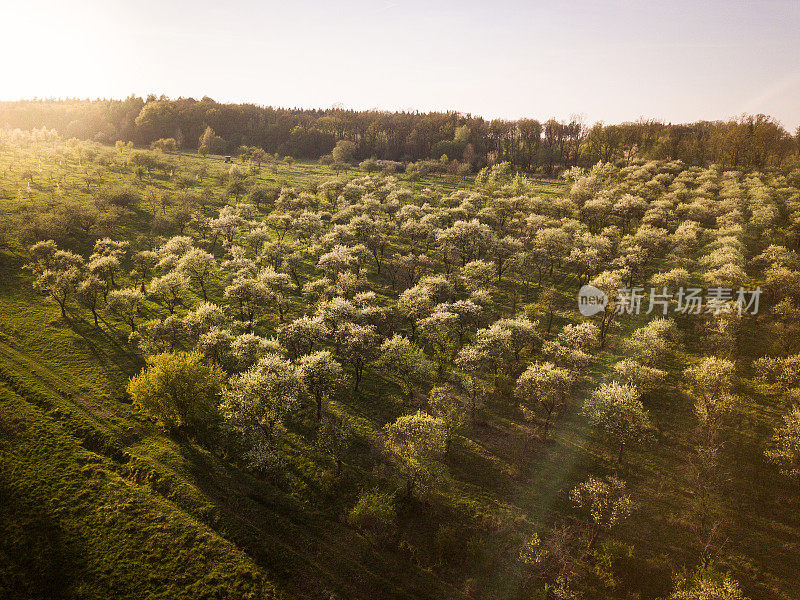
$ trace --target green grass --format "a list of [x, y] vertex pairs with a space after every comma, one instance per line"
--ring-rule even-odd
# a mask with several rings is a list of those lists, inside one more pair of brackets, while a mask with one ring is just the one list
[[[244, 563], [257, 581], [275, 577], [285, 590], [312, 596], [321, 588], [352, 595], [365, 586], [386, 597], [404, 597], [417, 586], [422, 590], [441, 587], [420, 571], [418, 583], [398, 569], [381, 574], [380, 565], [387, 557], [365, 561], [361, 553], [371, 554], [368, 544], [356, 534], [307, 505], [277, 492], [265, 483], [188, 440], [167, 438], [149, 419], [126, 403], [121, 389], [140, 363], [120, 341], [99, 333], [79, 314], [71, 315], [71, 323], [63, 323], [55, 307], [29, 289], [26, 281], [6, 289], [0, 304], [0, 322], [14, 324], [0, 342], [0, 379], [5, 381], [2, 405], [4, 420], [23, 419], [26, 431], [43, 431], [2, 448], [2, 465], [10, 467], [20, 487], [8, 491], [27, 498], [36, 487], [49, 490], [37, 499], [64, 493], [54, 510], [62, 506], [90, 515], [98, 506], [133, 505], [139, 511], [130, 517], [120, 513], [118, 520], [140, 536], [125, 543], [131, 546], [132, 561], [137, 551], [144, 559], [123, 581], [116, 581], [114, 543], [103, 538], [116, 535], [117, 522], [111, 521], [107, 532], [101, 523], [87, 519], [70, 522], [76, 536], [95, 539], [110, 552], [97, 551], [90, 569], [104, 569], [117, 597], [135, 597], [151, 588], [138, 584], [137, 577], [149, 578], [155, 587], [167, 579], [169, 570], [186, 571], [181, 562], [190, 559], [201, 574], [205, 563], [219, 563], [230, 576], [220, 581], [216, 570], [189, 589], [185, 578], [175, 577], [171, 587], [152, 593], [154, 597], [244, 597], [268, 597], [273, 587], [258, 582], [250, 593], [243, 587], [249, 578], [234, 568]], [[220, 542], [210, 550], [197, 549], [198, 555], [186, 558], [187, 549], [170, 558], [171, 544], [185, 535], [205, 536]], [[96, 462], [106, 473], [84, 490], [85, 478], [74, 475], [85, 461]], [[88, 578], [88, 589], [74, 596], [102, 594], [105, 583]], [[115, 481], [113, 500], [97, 497], [106, 481]], [[177, 534], [161, 521], [182, 523], [191, 534]], [[164, 574], [153, 574], [149, 565], [150, 558], [163, 563]], [[358, 588], [344, 574], [362, 571]], [[83, 554], [82, 543], [75, 540], [74, 553]], [[132, 497], [120, 500], [122, 490], [129, 490]], [[38, 441], [53, 438], [53, 448]], [[21, 532], [11, 531], [8, 539], [17, 539]], [[154, 533], [147, 525], [150, 519], [156, 523]], [[149, 539], [163, 529], [163, 538]], [[74, 465], [64, 472], [64, 464]]]

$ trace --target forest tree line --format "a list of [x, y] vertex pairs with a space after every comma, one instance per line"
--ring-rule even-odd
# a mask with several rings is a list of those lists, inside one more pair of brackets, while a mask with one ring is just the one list
[[791, 135], [776, 119], [763, 115], [744, 115], [735, 119], [678, 124], [642, 119], [631, 123], [586, 125], [579, 117], [569, 121], [524, 119], [513, 121], [498, 119], [492, 120], [456, 112], [417, 112], [359, 111], [341, 108], [319, 109], [278, 108], [246, 104], [223, 104], [204, 96], [201, 100], [150, 96], [145, 99], [133, 95], [123, 100], [44, 99], [0, 103], [0, 127], [27, 129], [46, 127], [64, 136], [110, 143], [121, 141], [147, 146], [160, 139], [174, 138], [181, 149], [196, 150], [209, 127], [223, 153], [234, 153], [240, 146], [261, 147], [267, 152], [312, 160], [329, 154], [341, 139], [354, 143], [353, 160], [373, 158], [396, 161], [440, 160], [444, 156], [474, 170], [490, 164], [508, 162], [522, 171], [552, 175], [574, 166], [588, 167], [600, 161], [628, 165], [632, 159], [680, 160], [689, 165], [762, 170], [784, 166], [797, 166], [800, 143], [800, 130]]

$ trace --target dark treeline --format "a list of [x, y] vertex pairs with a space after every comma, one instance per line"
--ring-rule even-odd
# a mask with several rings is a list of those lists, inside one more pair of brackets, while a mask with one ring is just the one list
[[340, 139], [355, 143], [355, 157], [407, 161], [446, 157], [477, 167], [506, 160], [524, 171], [551, 174], [573, 166], [588, 166], [602, 160], [625, 164], [633, 158], [680, 160], [689, 165], [721, 164], [724, 168], [763, 169], [797, 161], [800, 132], [794, 137], [775, 120], [764, 115], [746, 116], [726, 121], [707, 121], [674, 125], [648, 119], [614, 125], [596, 124], [590, 127], [580, 121], [492, 120], [457, 112], [435, 113], [273, 108], [249, 104], [222, 104], [210, 99], [173, 99], [151, 96], [146, 99], [132, 96], [124, 100], [37, 100], [0, 103], [0, 126], [27, 129], [45, 127], [57, 130], [63, 136], [111, 143], [120, 140], [145, 146], [161, 138], [174, 138], [182, 149], [196, 149], [207, 126], [222, 139], [227, 153], [243, 145], [262, 147], [266, 152], [312, 159], [328, 154]]

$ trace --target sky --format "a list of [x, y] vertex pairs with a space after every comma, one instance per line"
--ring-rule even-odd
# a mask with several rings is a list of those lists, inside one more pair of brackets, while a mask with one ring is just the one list
[[452, 110], [492, 118], [566, 118], [579, 114], [587, 123], [631, 121], [642, 117], [674, 122], [727, 118], [746, 112], [770, 114], [793, 131], [800, 123], [800, 1], [600, 0], [387, 1], [335, 0], [328, 1], [160, 0], [0, 0], [0, 100], [42, 97], [120, 98], [151, 93], [277, 106], [401, 110]]

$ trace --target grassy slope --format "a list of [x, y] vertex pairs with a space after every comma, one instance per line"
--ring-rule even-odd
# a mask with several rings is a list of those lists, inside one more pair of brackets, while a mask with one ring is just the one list
[[[565, 417], [548, 446], [524, 446], [525, 435], [509, 401], [494, 398], [469, 437], [457, 444], [449, 461], [454, 482], [441, 507], [409, 506], [403, 516], [407, 537], [439, 554], [438, 576], [414, 564], [431, 562], [382, 551], [341, 523], [339, 509], [282, 493], [190, 442], [168, 438], [122, 399], [121, 388], [140, 363], [124, 346], [124, 328], [109, 322], [98, 333], [83, 314], [72, 311], [70, 327], [61, 322], [56, 305], [31, 291], [28, 278], [19, 274], [20, 258], [6, 253], [0, 257], [0, 354], [2, 439], [0, 493], [11, 501], [2, 503], [3, 558], [12, 562], [11, 574], [31, 571], [22, 556], [42, 556], [39, 581], [16, 578], [2, 584], [20, 590], [30, 585], [44, 596], [88, 597], [113, 592], [114, 597], [241, 597], [273, 594], [272, 582], [289, 596], [323, 597], [331, 591], [342, 597], [459, 597], [462, 580], [474, 576], [481, 597], [513, 598], [524, 594], [524, 583], [513, 562], [518, 534], [569, 512], [565, 492], [588, 472], [609, 473], [614, 467], [611, 452], [595, 442], [577, 410]], [[762, 462], [759, 441], [778, 419], [777, 406], [751, 388], [735, 441], [724, 451], [727, 481], [713, 502], [728, 524], [725, 555], [749, 594], [758, 598], [793, 598], [800, 592], [794, 576], [799, 570], [797, 496]], [[692, 425], [691, 406], [674, 384], [670, 393], [647, 401], [661, 432], [655, 445], [630, 453], [621, 471], [640, 500], [640, 510], [617, 537], [634, 547], [633, 559], [620, 559], [616, 598], [637, 589], [650, 598], [668, 593], [670, 566], [693, 560], [694, 539], [685, 518], [689, 505], [688, 432]], [[474, 553], [483, 557], [478, 573], [459, 549], [448, 549], [436, 540], [443, 530], [432, 525], [464, 512], [484, 516], [496, 533]], [[365, 429], [373, 431], [402, 409], [371, 391], [367, 401], [346, 408], [363, 418]], [[298, 184], [331, 176], [324, 167], [299, 163], [282, 167], [277, 179]], [[456, 184], [446, 179], [415, 184], [416, 189], [433, 184], [453, 189]], [[599, 377], [611, 357], [603, 354], [594, 366]], [[675, 372], [692, 357], [680, 356], [676, 361]], [[381, 382], [371, 381], [366, 390], [380, 390]], [[46, 581], [55, 579], [56, 590], [48, 590]], [[548, 184], [542, 193], [559, 189]]]
[[[422, 572], [408, 573], [403, 567], [387, 568], [393, 557], [376, 554], [355, 532], [266, 487], [263, 482], [237, 469], [189, 441], [171, 439], [124, 401], [121, 391], [128, 376], [141, 365], [118, 340], [98, 332], [80, 314], [71, 314], [71, 326], [62, 322], [56, 307], [30, 290], [27, 279], [16, 277], [5, 255], [0, 310], [0, 358], [0, 377], [4, 382], [1, 416], [12, 432], [20, 425], [22, 434], [12, 434], [2, 448], [3, 495], [8, 494], [13, 508], [23, 498], [70, 533], [64, 537], [67, 550], [78, 558], [65, 570], [95, 594], [111, 588], [118, 597], [140, 597], [143, 589], [157, 597], [247, 597], [269, 597], [273, 587], [259, 583], [248, 586], [249, 578], [261, 583], [266, 570], [285, 590], [311, 596], [321, 595], [325, 589], [348, 595], [370, 591], [383, 598], [428, 597], [442, 586]], [[13, 530], [16, 515], [2, 520], [15, 540], [21, 532]], [[110, 517], [97, 520], [92, 513], [110, 512]], [[127, 537], [117, 539], [123, 529]]]
[[[0, 408], [0, 416], [11, 432], [0, 450], [4, 475], [2, 493], [8, 499], [9, 512], [3, 515], [1, 553], [10, 560], [29, 540], [17, 524], [29, 514], [70, 532], [60, 542], [71, 561], [52, 567], [56, 572], [65, 571], [76, 584], [54, 583], [65, 597], [97, 596], [111, 589], [116, 597], [182, 597], [269, 597], [275, 588], [266, 581], [265, 572], [290, 596], [325, 597], [329, 594], [394, 598], [452, 595], [447, 585], [419, 569], [400, 564], [393, 555], [379, 551], [350, 528], [275, 490], [190, 441], [171, 439], [124, 401], [124, 384], [142, 365], [125, 345], [125, 326], [105, 320], [99, 332], [88, 317], [72, 307], [69, 323], [62, 322], [55, 304], [32, 291], [18, 254], [0, 254], [0, 380], [5, 382]], [[43, 581], [52, 578], [52, 572], [26, 585], [23, 575], [31, 569], [30, 563], [15, 567], [3, 593], [25, 597], [41, 588], [43, 596], [50, 596]], [[302, 163], [280, 168], [289, 172], [281, 178], [303, 186], [311, 176], [333, 177], [312, 165]], [[66, 167], [52, 166], [65, 175], [61, 186], [75, 185], [70, 195], [89, 202], [89, 194]], [[115, 515], [107, 520], [67, 519], [65, 511], [89, 516], [101, 507]], [[96, 478], [75, 475], [87, 463], [100, 473]], [[26, 198], [6, 198], [4, 209], [26, 204]], [[119, 229], [136, 229], [135, 213]], [[104, 495], [108, 481], [115, 482], [114, 494]], [[183, 543], [187, 536], [209, 543]], [[38, 441], [44, 438], [55, 440], [52, 448]], [[119, 528], [131, 533], [118, 541]], [[135, 514], [125, 514], [129, 506], [137, 507]], [[127, 545], [127, 562], [120, 561]], [[105, 182], [117, 177], [106, 172]], [[177, 532], [172, 520], [184, 527]]]
[[0, 550], [4, 565], [0, 582], [3, 597], [96, 597], [104, 595], [120, 598], [162, 597], [173, 598], [275, 597], [274, 589], [252, 559], [192, 514], [154, 492], [151, 485], [132, 476], [133, 470], [144, 466], [124, 450], [125, 443], [142, 435], [140, 419], [111, 395], [121, 382], [120, 365], [131, 366], [130, 357], [120, 356], [116, 347], [105, 347], [64, 327], [49, 306], [42, 307], [38, 299], [20, 294], [11, 277], [4, 277], [2, 297], [0, 355], [0, 413], [3, 435], [0, 444], [0, 529], [3, 535]]

